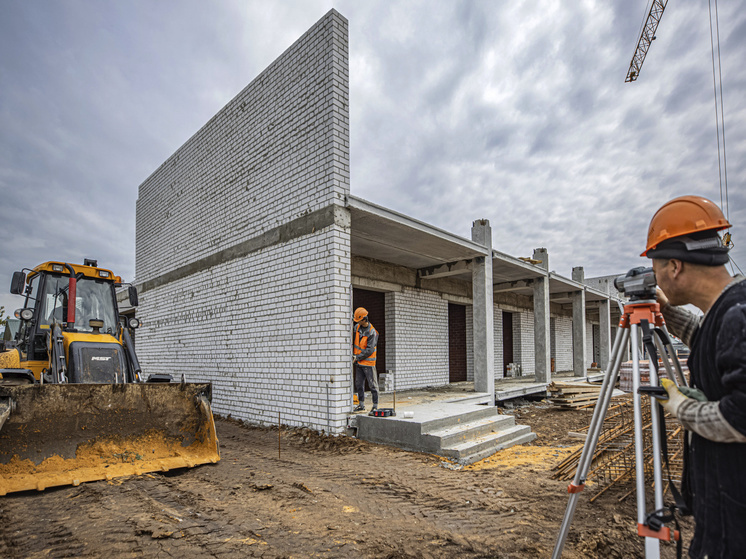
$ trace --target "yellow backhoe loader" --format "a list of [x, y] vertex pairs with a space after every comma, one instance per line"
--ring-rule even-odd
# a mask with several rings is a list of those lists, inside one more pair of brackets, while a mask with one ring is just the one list
[[[23, 490], [42, 490], [49, 487], [194, 466], [219, 461], [219, 449], [211, 407], [211, 384], [173, 381], [171, 375], [151, 375], [145, 380], [136, 355], [132, 338], [140, 320], [120, 316], [115, 291], [122, 286], [122, 279], [87, 258], [83, 266], [53, 261], [13, 274], [11, 293], [25, 296], [25, 306], [14, 313], [21, 323], [13, 339], [0, 341], [0, 495]], [[129, 285], [130, 305], [137, 306], [137, 290]]]

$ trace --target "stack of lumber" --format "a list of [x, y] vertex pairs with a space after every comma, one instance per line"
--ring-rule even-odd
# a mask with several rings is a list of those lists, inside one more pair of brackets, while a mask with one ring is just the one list
[[548, 399], [555, 405], [565, 409], [576, 409], [595, 405], [600, 393], [601, 388], [601, 384], [596, 384], [565, 382], [553, 382], [548, 385], [547, 389], [550, 395]]

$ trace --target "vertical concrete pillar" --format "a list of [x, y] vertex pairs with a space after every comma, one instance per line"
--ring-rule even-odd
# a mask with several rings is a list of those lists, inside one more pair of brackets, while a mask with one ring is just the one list
[[546, 248], [535, 248], [533, 254], [532, 259], [540, 262], [536, 265], [544, 269], [548, 272], [549, 270], [549, 261], [548, 252]]
[[534, 322], [535, 381], [543, 383], [551, 383], [551, 346], [550, 313], [549, 282], [548, 274], [549, 270], [549, 260], [547, 248], [536, 248], [532, 259], [542, 261], [537, 265], [547, 271], [547, 275], [536, 279], [533, 286]]
[[473, 347], [474, 369], [474, 384], [476, 392], [487, 392], [492, 394], [492, 404], [494, 404], [494, 351], [492, 257], [492, 243], [491, 228], [487, 219], [473, 221], [471, 233], [473, 241], [487, 248], [489, 252], [489, 256], [476, 258], [472, 274], [473, 296]]
[[[572, 294], [572, 302], [573, 313], [572, 320], [573, 356], [573, 374], [577, 377], [583, 377], [587, 375], [586, 356], [586, 316], [585, 291], [581, 290]], [[572, 271], [572, 279], [577, 282], [583, 283], [584, 279], [584, 269], [581, 267], [575, 267]]]
[[599, 303], [599, 330], [600, 334], [599, 363], [599, 367], [606, 371], [611, 351], [611, 325], [610, 302], [607, 298]]

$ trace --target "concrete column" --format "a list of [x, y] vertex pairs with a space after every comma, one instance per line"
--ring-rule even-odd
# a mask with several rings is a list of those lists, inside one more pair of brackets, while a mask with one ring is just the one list
[[600, 302], [599, 305], [599, 328], [600, 336], [599, 340], [600, 344], [599, 355], [599, 366], [605, 371], [607, 367], [611, 351], [611, 326], [610, 303], [608, 299]]
[[[577, 377], [583, 377], [587, 375], [586, 354], [586, 325], [585, 290], [574, 292], [572, 297], [573, 317], [572, 332], [573, 336], [573, 374]], [[575, 267], [572, 271], [572, 279], [583, 284], [584, 276], [584, 271], [582, 267]]]
[[474, 384], [476, 392], [484, 392], [492, 394], [492, 402], [494, 406], [495, 377], [494, 362], [493, 293], [492, 270], [492, 239], [491, 228], [487, 219], [473, 221], [471, 233], [474, 242], [486, 247], [489, 252], [489, 256], [476, 258], [472, 274], [473, 294], [473, 348], [474, 370]]
[[[533, 288], [534, 318], [534, 341], [535, 363], [535, 381], [543, 383], [551, 383], [551, 346], [549, 280], [547, 275], [536, 279]], [[547, 248], [536, 248], [532, 259], [542, 261], [536, 265], [549, 272], [549, 260]]]
[[546, 248], [535, 248], [532, 257], [532, 259], [540, 262], [536, 265], [544, 269], [548, 272], [549, 270], [549, 261], [548, 252]]

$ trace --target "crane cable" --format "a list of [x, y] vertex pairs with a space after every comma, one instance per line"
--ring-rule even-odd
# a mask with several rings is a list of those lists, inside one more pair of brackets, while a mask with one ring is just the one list
[[[721, 56], [720, 51], [719, 21], [717, 0], [714, 0], [715, 6], [715, 28], [713, 34], [713, 12], [712, 8], [713, 0], [708, 0], [713, 74], [713, 85], [715, 101], [715, 114], [718, 151], [718, 171], [720, 186], [720, 204], [729, 222], [729, 208], [727, 174], [727, 161], [724, 116]], [[734, 247], [729, 230], [723, 237], [724, 244], [730, 248]], [[743, 273], [731, 257], [731, 264], [738, 268], [739, 272]], [[715, 59], [715, 47], [717, 43], [717, 69]], [[718, 110], [718, 82], [719, 84], [719, 99], [720, 106]], [[721, 138], [722, 129], [722, 156], [720, 146]]]

